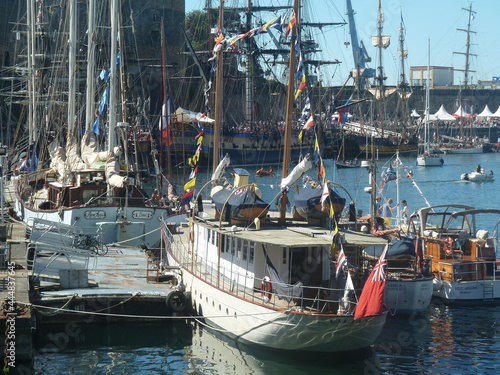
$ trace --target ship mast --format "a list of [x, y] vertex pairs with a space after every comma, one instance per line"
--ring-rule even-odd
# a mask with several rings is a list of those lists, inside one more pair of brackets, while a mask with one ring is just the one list
[[382, 51], [390, 45], [390, 36], [386, 35], [382, 35], [384, 20], [384, 15], [381, 4], [381, 0], [378, 0], [378, 16], [377, 18], [378, 24], [377, 28], [378, 32], [376, 36], [372, 36], [372, 42], [373, 46], [378, 48], [379, 52], [379, 57], [378, 76], [374, 78], [378, 84], [378, 88], [376, 88], [376, 98], [380, 99], [379, 112], [379, 117], [381, 128], [381, 132], [382, 138], [384, 135], [384, 119], [385, 115], [384, 100], [385, 94], [384, 82], [387, 77], [385, 77], [383, 67], [383, 56]]
[[399, 39], [399, 48], [398, 52], [400, 59], [401, 67], [400, 82], [398, 86], [398, 92], [401, 102], [402, 123], [405, 127], [408, 123], [407, 101], [412, 93], [409, 85], [406, 80], [405, 67], [405, 62], [407, 58], [408, 54], [408, 50], [404, 49], [404, 44], [405, 38], [404, 34], [405, 30], [402, 14], [401, 13], [401, 18], [399, 32], [400, 32]]
[[[214, 140], [213, 151], [213, 170], [215, 171], [219, 163], [219, 151], [220, 135], [220, 131], [222, 124], [222, 108], [221, 104], [222, 102], [223, 68], [223, 52], [222, 48], [218, 48], [216, 55], [216, 60], [217, 64], [216, 71], [215, 108]], [[224, 7], [224, 0], [221, 0], [219, 8], [218, 30], [219, 34], [223, 32], [223, 20], [224, 15], [223, 11]]]
[[[298, 4], [299, 0], [294, 0], [293, 11], [295, 12], [295, 16], [297, 20], [297, 26], [292, 28], [292, 34], [290, 44], [289, 71], [288, 80], [286, 112], [285, 124], [284, 143], [283, 163], [282, 174], [282, 179], [286, 178], [288, 174], [291, 151], [290, 153], [291, 143], [291, 128], [293, 112], [294, 88], [294, 75], [296, 67], [295, 58], [296, 60], [295, 41], [297, 34], [297, 30], [299, 26], [301, 18], [300, 17]], [[284, 223], [286, 219], [286, 213], [287, 193], [285, 189], [282, 193], [280, 203], [280, 215], [279, 222]]]
[[463, 31], [467, 33], [466, 42], [466, 52], [452, 52], [456, 54], [461, 54], [465, 55], [465, 69], [455, 69], [455, 70], [464, 72], [464, 79], [463, 84], [464, 88], [468, 88], [469, 80], [469, 72], [476, 72], [470, 69], [470, 56], [477, 56], [477, 55], [470, 53], [470, 48], [471, 44], [470, 39], [470, 34], [476, 32], [471, 30], [471, 21], [474, 17], [475, 11], [472, 10], [472, 2], [469, 8], [461, 8], [469, 13], [467, 29], [456, 29], [459, 31]]

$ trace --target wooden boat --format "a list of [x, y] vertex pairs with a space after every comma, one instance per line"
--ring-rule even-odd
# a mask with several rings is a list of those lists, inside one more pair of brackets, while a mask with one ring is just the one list
[[[459, 305], [471, 305], [500, 304], [500, 279], [498, 273], [500, 262], [496, 258], [498, 239], [497, 237], [500, 209], [475, 209], [471, 206], [451, 204], [420, 208], [410, 220], [410, 226], [414, 233], [418, 232], [422, 233], [424, 257], [429, 259], [429, 267], [434, 276], [433, 295], [443, 300], [446, 304]], [[490, 227], [487, 229], [477, 229], [478, 222]]]

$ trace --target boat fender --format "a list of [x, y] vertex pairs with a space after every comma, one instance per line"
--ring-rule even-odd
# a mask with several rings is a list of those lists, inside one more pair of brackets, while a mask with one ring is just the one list
[[261, 283], [261, 288], [260, 286], [261, 292], [261, 296], [264, 302], [269, 302], [269, 301], [271, 298], [272, 289], [272, 285], [269, 277], [267, 276], [266, 276]]
[[167, 305], [171, 310], [175, 312], [179, 312], [183, 311], [186, 307], [186, 297], [182, 292], [178, 291], [173, 291], [167, 298]]
[[452, 254], [453, 246], [454, 241], [453, 240], [451, 237], [447, 237], [445, 241], [444, 248], [444, 250], [447, 255], [451, 255]]

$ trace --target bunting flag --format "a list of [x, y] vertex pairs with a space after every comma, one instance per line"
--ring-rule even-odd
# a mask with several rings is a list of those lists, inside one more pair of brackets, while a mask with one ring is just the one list
[[312, 115], [311, 115], [308, 120], [305, 124], [303, 129], [306, 130], [315, 126], [314, 119]]
[[196, 185], [196, 177], [193, 178], [184, 185], [184, 191], [187, 191], [192, 188]]
[[286, 29], [285, 36], [288, 36], [291, 30], [293, 29], [297, 22], [296, 16], [294, 11], [292, 11], [292, 15], [288, 24], [287, 31]]
[[215, 38], [215, 44], [216, 46], [220, 44], [225, 39], [224, 37], [224, 33], [223, 35], [222, 31], [218, 31]]
[[406, 176], [411, 179], [413, 186], [415, 187], [426, 203], [429, 208], [431, 205], [426, 198], [414, 179], [412, 171], [407, 168], [403, 163], [398, 156], [395, 161], [395, 163], [402, 167], [404, 171]]
[[194, 167], [196, 168], [193, 168], [190, 174], [189, 179], [191, 179], [195, 178], [197, 173], [198, 173], [198, 166]]
[[269, 21], [264, 25], [260, 28], [256, 34], [258, 34], [262, 33], [267, 32], [267, 28], [269, 27], [273, 27], [273, 26], [279, 19], [279, 17], [277, 17]]
[[194, 168], [195, 167], [197, 166], [200, 156], [201, 152], [202, 145], [203, 144], [199, 143], [194, 155], [193, 156], [193, 157], [188, 158], [188, 165]]
[[303, 122], [307, 119], [310, 114], [311, 110], [310, 100], [308, 96], [307, 96], [300, 120], [302, 122]]
[[286, 21], [290, 12], [290, 9], [288, 10], [278, 18], [278, 20], [271, 25], [269, 26], [276, 29], [280, 32], [283, 32], [283, 30], [285, 26], [287, 23]]
[[326, 208], [326, 201], [329, 197], [330, 195], [330, 193], [327, 181], [323, 185], [323, 191], [321, 196], [320, 201], [322, 208]]
[[345, 266], [347, 266], [347, 259], [345, 256], [345, 255], [342, 245], [337, 260], [335, 278], [338, 280], [342, 271], [343, 271]]
[[184, 205], [189, 204], [192, 199], [194, 195], [194, 189], [191, 189], [191, 190], [182, 195], [181, 199], [181, 203]]
[[302, 78], [301, 83], [300, 83], [298, 88], [295, 94], [295, 99], [297, 99], [299, 97], [303, 90], [305, 90], [307, 87], [306, 77], [305, 74], [302, 74]]
[[316, 136], [315, 140], [314, 153], [315, 160], [317, 160], [318, 168], [318, 174], [323, 181], [326, 177], [326, 173], [323, 164], [320, 151], [319, 143]]
[[299, 39], [300, 38], [296, 37], [295, 40], [294, 48], [298, 57], [298, 62], [296, 71], [295, 75], [295, 79], [299, 79], [303, 74], [302, 70], [303, 66], [303, 59], [300, 46]]
[[383, 313], [384, 299], [384, 294], [386, 282], [386, 278], [385, 269], [387, 265], [386, 255], [388, 248], [387, 244], [377, 263], [371, 272], [364, 286], [354, 313], [354, 320], [373, 315], [379, 315]]

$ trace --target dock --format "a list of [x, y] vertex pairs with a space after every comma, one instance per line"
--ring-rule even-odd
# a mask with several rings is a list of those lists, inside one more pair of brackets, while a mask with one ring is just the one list
[[[100, 255], [90, 249], [75, 248], [71, 244], [72, 232], [76, 228], [42, 221], [34, 224], [30, 229], [22, 222], [12, 220], [5, 224], [5, 249], [2, 254], [0, 237], [0, 297], [3, 303], [0, 318], [2, 322], [0, 341], [3, 345], [2, 351], [11, 364], [28, 363], [33, 360], [33, 342], [37, 327], [54, 324], [70, 326], [70, 331], [84, 324], [94, 324], [114, 322], [143, 322], [185, 318], [190, 311], [190, 299], [184, 292], [183, 285], [177, 282], [178, 268], [166, 266], [161, 248], [154, 249], [109, 245], [106, 255]], [[9, 358], [10, 351], [14, 356]]]

